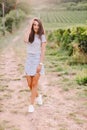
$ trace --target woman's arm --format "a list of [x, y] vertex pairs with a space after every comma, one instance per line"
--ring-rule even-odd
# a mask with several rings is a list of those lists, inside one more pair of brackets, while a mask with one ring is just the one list
[[43, 63], [44, 61], [45, 54], [46, 48], [46, 46], [47, 42], [45, 42], [41, 44], [41, 51], [40, 62]]
[[27, 29], [27, 31], [25, 33], [24, 38], [24, 42], [27, 43], [28, 43], [29, 35], [29, 29]]
[[33, 21], [34, 20], [29, 20], [29, 25], [28, 23], [27, 31], [25, 33], [24, 38], [24, 42], [27, 43], [29, 42], [29, 34], [30, 34]]
[[[37, 68], [37, 73], [39, 73], [41, 69], [43, 62], [44, 62], [44, 58], [46, 49], [46, 46], [47, 42], [44, 42], [43, 44], [42, 42], [41, 49], [40, 62]], [[42, 64], [40, 64], [41, 62]]]

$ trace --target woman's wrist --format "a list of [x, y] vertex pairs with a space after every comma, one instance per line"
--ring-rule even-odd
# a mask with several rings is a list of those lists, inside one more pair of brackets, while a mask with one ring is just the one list
[[41, 62], [38, 64], [43, 65], [43, 63]]

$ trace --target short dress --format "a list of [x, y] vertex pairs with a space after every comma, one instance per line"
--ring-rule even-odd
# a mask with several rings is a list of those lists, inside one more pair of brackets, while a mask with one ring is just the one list
[[[46, 40], [45, 34], [43, 34], [41, 35], [41, 39], [40, 39], [38, 34], [35, 34], [34, 39], [34, 41], [32, 43], [28, 42], [27, 45], [27, 55], [24, 70], [25, 70], [25, 74], [30, 76], [34, 76], [36, 74], [37, 68], [40, 62], [41, 47], [41, 44], [43, 44], [47, 41]], [[43, 75], [45, 74], [45, 68], [44, 63], [41, 67], [41, 69], [40, 74]]]

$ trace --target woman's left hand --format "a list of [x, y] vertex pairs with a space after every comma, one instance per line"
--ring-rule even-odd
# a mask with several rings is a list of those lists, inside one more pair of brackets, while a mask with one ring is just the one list
[[41, 67], [43, 67], [39, 64], [37, 68], [37, 72], [38, 74], [41, 70]]

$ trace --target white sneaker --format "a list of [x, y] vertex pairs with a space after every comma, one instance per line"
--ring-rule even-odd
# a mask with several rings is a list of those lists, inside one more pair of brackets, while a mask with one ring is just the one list
[[38, 97], [36, 97], [36, 102], [40, 105], [44, 104], [43, 103], [42, 99], [42, 95], [40, 93]]
[[33, 105], [29, 105], [28, 110], [28, 112], [34, 112], [34, 106]]

